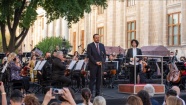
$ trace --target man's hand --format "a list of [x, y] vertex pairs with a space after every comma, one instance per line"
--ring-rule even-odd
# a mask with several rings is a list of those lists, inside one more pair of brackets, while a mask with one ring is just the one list
[[101, 64], [101, 62], [96, 62], [96, 64], [100, 66]]
[[130, 61], [133, 61], [134, 59], [135, 58], [130, 58]]

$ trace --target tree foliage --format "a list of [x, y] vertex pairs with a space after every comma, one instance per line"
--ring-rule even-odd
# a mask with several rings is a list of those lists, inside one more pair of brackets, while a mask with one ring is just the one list
[[[6, 51], [14, 51], [20, 46], [27, 34], [30, 27], [35, 21], [37, 18], [37, 13], [36, 11], [38, 7], [42, 7], [46, 12], [46, 16], [48, 19], [48, 23], [60, 17], [65, 17], [65, 18], [68, 22], [69, 26], [73, 23], [74, 23], [78, 22], [80, 18], [82, 18], [85, 12], [88, 13], [91, 11], [91, 6], [94, 5], [106, 7], [107, 6], [106, 1], [108, 0], [0, 0], [0, 27], [2, 38], [3, 50]], [[10, 36], [10, 40], [9, 43], [6, 43], [6, 35], [4, 35], [8, 32]], [[15, 33], [17, 32], [19, 28], [19, 34]], [[6, 30], [6, 26], [7, 28], [9, 30]]]
[[44, 39], [35, 46], [35, 47], [40, 49], [44, 54], [47, 52], [51, 52], [51, 53], [55, 50], [56, 46], [60, 46], [59, 47], [61, 50], [64, 45], [65, 45], [65, 49], [66, 47], [67, 49], [71, 46], [68, 40], [65, 40], [65, 43], [64, 42], [63, 43], [64, 39], [60, 37], [47, 37]]

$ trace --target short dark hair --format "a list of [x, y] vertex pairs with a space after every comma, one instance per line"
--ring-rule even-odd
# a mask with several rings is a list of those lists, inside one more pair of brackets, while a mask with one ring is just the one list
[[136, 43], [136, 47], [138, 47], [139, 43], [136, 39], [132, 39], [134, 40], [131, 40], [131, 46], [134, 41]]
[[12, 95], [11, 93], [10, 100], [12, 100], [14, 102], [22, 102], [23, 97], [24, 99], [23, 95], [20, 90], [16, 89], [14, 91], [13, 89]]
[[175, 90], [171, 89], [169, 89], [166, 93], [166, 95], [167, 97], [171, 95], [172, 96], [177, 96], [177, 92]]
[[94, 33], [93, 38], [97, 35], [98, 35], [100, 34], [95, 34]]

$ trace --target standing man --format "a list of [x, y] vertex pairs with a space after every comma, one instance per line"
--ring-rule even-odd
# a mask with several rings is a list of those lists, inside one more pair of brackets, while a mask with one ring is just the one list
[[[133, 62], [134, 64], [134, 57], [137, 55], [142, 55], [142, 53], [141, 49], [137, 48], [139, 44], [140, 43], [136, 40], [134, 38], [131, 42], [131, 44], [132, 48], [128, 49], [126, 57], [127, 62], [130, 63], [128, 62]], [[135, 72], [134, 74], [134, 68], [130, 68], [130, 83], [134, 83], [134, 76]], [[138, 74], [139, 70], [138, 64], [136, 67], [136, 76]], [[137, 57], [136, 60], [137, 62], [141, 60], [143, 58], [141, 57]]]
[[101, 76], [101, 67], [104, 62], [105, 62], [106, 58], [106, 53], [104, 45], [101, 43], [99, 43], [99, 38], [100, 40], [99, 34], [94, 34], [93, 37], [94, 42], [93, 42], [89, 44], [88, 43], [87, 50], [87, 54], [89, 59], [90, 75], [90, 82], [89, 87], [93, 95], [93, 88], [96, 81], [96, 92], [95, 96], [101, 95], [100, 94], [101, 78], [102, 74]]

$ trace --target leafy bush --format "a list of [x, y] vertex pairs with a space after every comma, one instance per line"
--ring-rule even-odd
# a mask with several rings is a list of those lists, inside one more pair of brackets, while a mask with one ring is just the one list
[[69, 41], [64, 39], [60, 37], [47, 37], [44, 39], [35, 46], [36, 47], [40, 49], [43, 53], [44, 54], [47, 52], [51, 52], [51, 53], [55, 50], [56, 46], [60, 46], [59, 47], [61, 51], [62, 47], [66, 47], [64, 48], [69, 49], [71, 45], [70, 45]]

